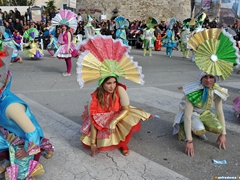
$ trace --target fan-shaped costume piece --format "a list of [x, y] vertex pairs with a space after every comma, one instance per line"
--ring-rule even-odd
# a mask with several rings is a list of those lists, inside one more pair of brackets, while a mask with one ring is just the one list
[[143, 80], [142, 67], [138, 66], [137, 62], [133, 62], [133, 57], [129, 56], [128, 52], [131, 47], [123, 45], [120, 40], [113, 40], [111, 36], [94, 35], [96, 36], [90, 38], [85, 42], [80, 45], [80, 51], [84, 51], [79, 58], [77, 62], [78, 67], [77, 68], [77, 80], [81, 88], [87, 83], [106, 78], [113, 73], [117, 75], [125, 78], [136, 83], [143, 84], [144, 82]]
[[54, 26], [65, 25], [73, 29], [74, 31], [75, 32], [77, 28], [77, 15], [71, 11], [69, 10], [59, 10], [55, 17], [52, 20], [52, 26]]
[[[30, 110], [28, 104], [22, 100], [10, 91], [11, 84], [12, 80], [12, 76], [9, 70], [10, 61], [12, 52], [12, 48], [7, 47], [3, 47], [4, 52], [0, 54], [1, 59], [0, 62], [0, 76], [3, 78], [0, 78], [0, 110], [1, 108], [0, 117], [1, 118], [0, 125], [0, 157], [10, 160], [10, 166], [7, 168], [5, 173], [6, 179], [14, 180], [17, 179], [27, 179], [32, 177], [33, 170], [37, 169], [31, 167], [33, 160], [39, 161], [40, 156], [42, 151], [46, 150], [53, 152], [54, 150], [50, 142], [44, 138], [43, 132], [41, 127]], [[16, 151], [24, 148], [27, 154], [27, 156], [22, 159], [16, 157]], [[22, 113], [26, 113], [23, 116]], [[31, 171], [28, 171], [30, 167]], [[48, 145], [45, 143], [48, 142]], [[16, 119], [16, 115], [18, 116]]]
[[122, 16], [119, 16], [114, 19], [114, 20], [116, 24], [116, 30], [117, 28], [116, 35], [117, 38], [122, 40], [123, 44], [128, 45], [128, 41], [126, 35], [125, 27], [128, 27], [129, 26], [129, 22]]
[[114, 19], [114, 20], [116, 24], [116, 29], [127, 27], [129, 26], [129, 22], [122, 16], [119, 16]]
[[[114, 93], [115, 100], [113, 100], [113, 94], [109, 93], [104, 89], [103, 95], [104, 107], [100, 106], [100, 101], [97, 95], [98, 90], [97, 90], [91, 94], [91, 101], [88, 107], [86, 105], [82, 117], [82, 123], [81, 132], [83, 133], [80, 139], [85, 147], [94, 147], [99, 151], [106, 151], [113, 150], [117, 148], [122, 148], [124, 156], [129, 152], [127, 146], [133, 133], [140, 130], [141, 125], [139, 120], [148, 120], [152, 115], [138, 108], [133, 107], [129, 105], [129, 99], [126, 90], [126, 86], [120, 83], [119, 82], [119, 76], [123, 77], [138, 84], [144, 84], [143, 77], [141, 72], [142, 68], [138, 66], [137, 62], [134, 62], [132, 57], [127, 54], [131, 47], [123, 45], [120, 40], [113, 40], [111, 36], [94, 35], [96, 36], [91, 37], [84, 43], [80, 47], [82, 51], [77, 63], [77, 80], [81, 88], [86, 84], [98, 80], [99, 88], [103, 86], [104, 80], [109, 77], [115, 77], [117, 81], [116, 86], [113, 93]], [[109, 133], [108, 129], [115, 125], [115, 133]]]
[[176, 24], [176, 20], [173, 16], [173, 18], [171, 18], [167, 24], [167, 28], [169, 29], [172, 29], [174, 24], [175, 22]]
[[28, 40], [32, 41], [36, 38], [38, 38], [39, 34], [38, 30], [35, 28], [32, 28], [28, 29], [28, 30], [24, 32], [23, 37], [24, 38], [28, 39]]
[[198, 67], [204, 72], [211, 75], [218, 76], [223, 80], [224, 80], [230, 76], [232, 72], [235, 65], [239, 64], [239, 60], [238, 49], [236, 48], [235, 41], [230, 34], [223, 30], [216, 28], [211, 28], [213, 29], [204, 30], [192, 36], [188, 42], [188, 45], [196, 52], [195, 57], [195, 61]]

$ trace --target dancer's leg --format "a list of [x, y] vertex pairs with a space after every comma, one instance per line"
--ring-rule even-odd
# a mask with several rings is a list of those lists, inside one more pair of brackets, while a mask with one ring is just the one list
[[67, 68], [67, 73], [70, 74], [71, 74], [72, 64], [71, 58], [69, 58], [65, 59], [65, 60]]

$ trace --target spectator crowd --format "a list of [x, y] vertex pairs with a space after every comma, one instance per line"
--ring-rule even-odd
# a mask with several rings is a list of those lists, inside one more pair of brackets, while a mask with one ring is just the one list
[[[45, 49], [49, 41], [49, 37], [43, 37], [44, 32], [51, 27], [51, 21], [54, 16], [58, 13], [53, 10], [51, 12], [47, 13], [43, 11], [41, 16], [41, 20], [37, 22], [33, 21], [29, 7], [23, 16], [16, 7], [15, 9], [8, 12], [0, 9], [0, 26], [4, 26], [12, 32], [14, 36], [14, 40], [19, 44], [19, 38], [15, 38], [17, 34], [18, 35], [22, 36], [27, 29], [34, 27], [39, 31], [39, 41], [43, 38], [43, 45]], [[139, 36], [142, 34], [144, 28], [146, 28], [146, 20], [136, 20], [130, 21], [128, 18], [129, 23], [129, 27], [126, 27], [126, 31], [127, 37], [129, 41], [129, 45], [134, 46], [139, 45], [139, 49], [141, 46], [141, 44], [137, 44], [140, 40]], [[104, 19], [100, 21], [94, 18], [91, 23], [94, 28], [99, 30], [102, 35], [111, 35], [116, 40], [116, 34], [115, 36], [116, 28], [114, 18], [109, 19]], [[87, 22], [87, 19], [82, 18], [81, 14], [79, 12], [77, 16], [78, 24], [77, 29], [74, 33], [75, 36], [81, 34], [83, 38], [85, 34], [84, 26]], [[167, 21], [159, 21], [159, 24], [155, 26], [155, 30], [154, 33], [156, 37], [160, 33], [162, 37], [165, 35], [167, 28]], [[182, 22], [177, 20], [173, 27], [173, 31], [175, 32], [175, 39], [177, 42], [180, 37], [181, 31], [183, 28]], [[203, 24], [203, 28], [215, 28], [219, 26], [215, 20], [211, 22], [207, 16]], [[228, 26], [230, 28], [236, 32], [236, 36], [234, 37], [237, 41], [240, 40], [240, 27], [236, 23]], [[60, 28], [56, 30], [56, 38], [60, 32]], [[228, 28], [227, 25], [222, 25], [221, 28]], [[192, 29], [195, 27], [191, 27]]]

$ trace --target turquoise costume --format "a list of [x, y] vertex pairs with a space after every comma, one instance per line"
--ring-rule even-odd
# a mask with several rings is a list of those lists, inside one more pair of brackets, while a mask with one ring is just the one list
[[117, 38], [122, 40], [123, 44], [127, 45], [128, 47], [128, 42], [126, 34], [125, 27], [128, 27], [129, 26], [129, 22], [122, 16], [119, 16], [115, 18], [116, 27], [117, 31], [116, 32], [116, 36]]
[[[41, 127], [32, 113], [27, 103], [22, 100], [17, 96], [10, 91], [11, 84], [12, 80], [12, 76], [9, 70], [8, 70], [10, 62], [10, 56], [12, 53], [12, 49], [8, 47], [4, 47], [5, 50], [4, 55], [0, 60], [2, 63], [0, 74], [2, 78], [0, 83], [2, 86], [0, 90], [0, 148], [0, 156], [5, 158], [4, 161], [8, 163], [8, 158], [10, 163], [9, 167], [5, 166], [6, 170], [5, 174], [5, 178], [12, 180], [21, 179], [19, 180], [25, 179], [32, 180], [33, 176], [33, 172], [40, 174], [44, 172], [42, 165], [38, 162], [42, 151], [49, 153], [46, 151], [54, 151], [53, 147], [49, 140], [45, 138]], [[27, 127], [29, 125], [23, 122], [19, 126], [14, 119], [10, 119], [7, 115], [7, 108], [13, 104], [22, 104], [25, 108], [25, 113], [28, 118], [31, 122], [35, 129], [31, 132], [25, 132], [21, 126], [23, 126]], [[21, 159], [16, 157], [16, 151], [24, 149], [28, 156], [25, 156]], [[17, 173], [13, 175], [14, 171]]]
[[11, 62], [12, 62], [17, 58], [19, 57], [19, 50], [17, 49], [20, 49], [20, 45], [17, 44], [14, 40], [12, 36], [12, 34], [9, 29], [5, 29], [5, 32], [3, 34], [4, 39], [2, 41], [2, 46], [7, 46], [13, 48], [13, 52], [11, 58]]

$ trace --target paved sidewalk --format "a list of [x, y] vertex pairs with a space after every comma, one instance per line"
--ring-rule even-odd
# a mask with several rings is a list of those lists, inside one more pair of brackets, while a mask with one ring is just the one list
[[55, 148], [55, 152], [52, 158], [48, 160], [41, 156], [40, 162], [42, 163], [45, 170], [45, 174], [37, 176], [37, 180], [88, 180], [92, 179], [101, 180], [129, 180], [127, 179], [136, 180], [172, 180], [176, 179], [181, 180], [188, 179], [183, 176], [140, 155], [132, 151], [131, 151], [129, 156], [123, 156], [119, 150], [107, 152], [97, 154], [94, 158], [89, 155], [90, 151], [82, 148], [79, 138], [80, 132], [79, 133], [80, 125], [64, 117], [28, 98], [20, 94], [19, 97], [28, 103], [31, 109], [44, 131], [45, 136], [50, 139]]

